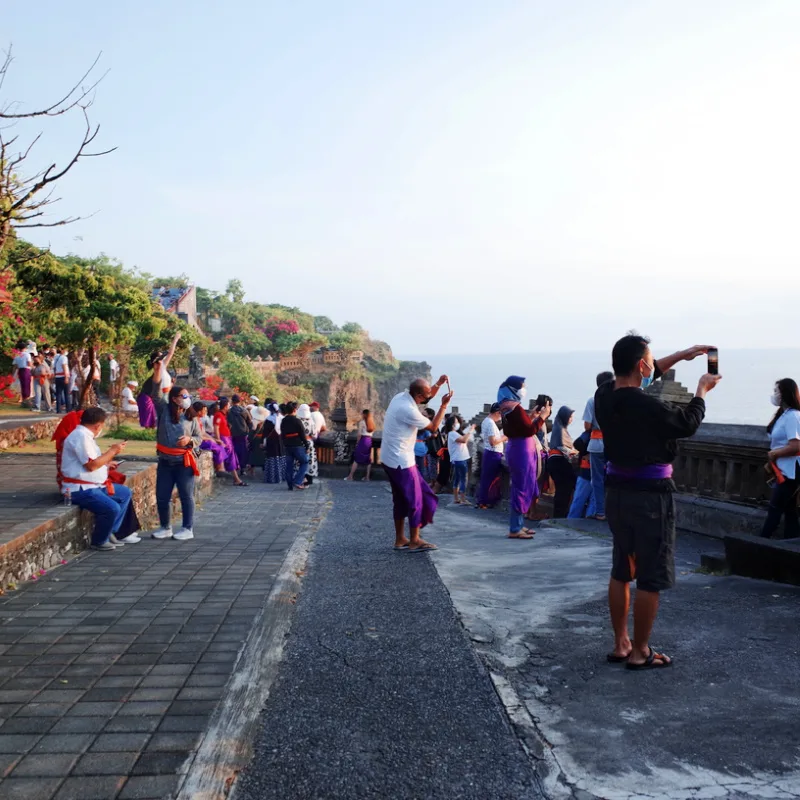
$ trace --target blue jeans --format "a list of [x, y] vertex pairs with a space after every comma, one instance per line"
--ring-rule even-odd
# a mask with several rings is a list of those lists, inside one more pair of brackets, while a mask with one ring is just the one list
[[182, 462], [172, 462], [165, 459], [159, 459], [157, 468], [156, 485], [156, 498], [160, 524], [164, 528], [170, 527], [172, 488], [177, 487], [182, 510], [183, 528], [191, 529], [193, 524], [194, 505], [194, 481], [195, 477], [191, 467], [184, 466]]
[[593, 487], [592, 482], [582, 477], [578, 477], [573, 496], [573, 500], [567, 516], [570, 519], [579, 519], [585, 516], [592, 516], [595, 512], [596, 505], [593, 494]]
[[606, 460], [604, 453], [590, 453], [591, 481], [594, 498], [594, 510], [588, 514], [605, 515], [605, 482]]
[[[286, 477], [287, 483], [290, 489], [303, 484], [308, 467], [309, 461], [307, 452], [304, 447], [285, 447], [286, 459]], [[300, 464], [299, 465], [295, 473], [296, 464]]]
[[57, 413], [61, 413], [63, 407], [63, 411], [69, 411], [69, 404], [67, 388], [67, 379], [62, 377], [55, 377], [55, 387], [56, 407]]
[[114, 484], [114, 495], [109, 495], [106, 489], [70, 489], [72, 504], [93, 513], [95, 517], [95, 526], [91, 541], [92, 545], [98, 546], [107, 542], [111, 534], [117, 532], [126, 514], [131, 501], [131, 490], [126, 486], [119, 484]]
[[457, 490], [463, 494], [466, 493], [467, 477], [467, 471], [468, 461], [464, 460], [465, 461], [451, 461], [452, 475], [452, 485], [454, 490]]
[[510, 512], [509, 531], [512, 533], [518, 533], [524, 526], [524, 514], [515, 512], [512, 507]]

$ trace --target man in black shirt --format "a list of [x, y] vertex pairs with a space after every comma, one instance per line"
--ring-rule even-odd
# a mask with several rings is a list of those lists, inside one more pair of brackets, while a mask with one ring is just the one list
[[[629, 670], [671, 666], [671, 658], [650, 649], [649, 639], [658, 609], [659, 592], [674, 586], [675, 510], [673, 496], [672, 464], [677, 452], [677, 439], [693, 436], [705, 416], [705, 395], [720, 381], [720, 376], [707, 374], [701, 377], [695, 396], [686, 407], [673, 406], [641, 391], [679, 361], [689, 361], [709, 350], [709, 346], [696, 346], [658, 360], [651, 355], [648, 338], [628, 334], [614, 345], [612, 357], [615, 379], [600, 386], [595, 396], [595, 414], [604, 439], [605, 453], [608, 463], [606, 485], [606, 513], [613, 537], [613, 559], [609, 593], [609, 609], [615, 636], [615, 647], [607, 659], [615, 664], [625, 662]], [[637, 581], [633, 641], [628, 634], [629, 582]]]

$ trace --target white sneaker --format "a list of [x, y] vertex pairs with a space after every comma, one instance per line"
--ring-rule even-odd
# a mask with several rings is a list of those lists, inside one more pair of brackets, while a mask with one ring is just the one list
[[123, 543], [127, 544], [130, 543], [138, 543], [142, 541], [140, 537], [134, 533], [135, 534], [131, 534], [124, 539]]
[[180, 541], [192, 539], [195, 537], [191, 528], [182, 528], [174, 534], [173, 538]]
[[124, 546], [125, 542], [118, 540], [114, 534], [111, 534], [108, 541], [116, 547], [119, 547]]
[[151, 533], [151, 538], [158, 539], [165, 539], [173, 537], [173, 532], [171, 526], [166, 528], [161, 528]]

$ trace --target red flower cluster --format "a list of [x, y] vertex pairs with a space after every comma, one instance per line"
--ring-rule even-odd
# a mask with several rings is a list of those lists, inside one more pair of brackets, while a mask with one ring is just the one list
[[272, 340], [277, 335], [281, 333], [290, 334], [296, 334], [300, 332], [300, 328], [298, 324], [295, 320], [284, 320], [276, 318], [270, 318], [265, 322], [264, 326], [256, 329]]
[[17, 400], [17, 393], [10, 388], [13, 382], [13, 377], [9, 375], [10, 376], [0, 376], [0, 404]]

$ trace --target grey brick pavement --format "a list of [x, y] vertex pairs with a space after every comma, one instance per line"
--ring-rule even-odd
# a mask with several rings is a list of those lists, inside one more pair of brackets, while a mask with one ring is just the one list
[[231, 674], [236, 657], [295, 537], [321, 511], [324, 494], [318, 483], [311, 491], [289, 494], [284, 488], [252, 483], [248, 489], [221, 488], [196, 516], [194, 540], [188, 542], [145, 540], [110, 553], [88, 553], [21, 591], [0, 598], [0, 796], [6, 800], [29, 798], [36, 800], [96, 800], [166, 798], [173, 794]]

